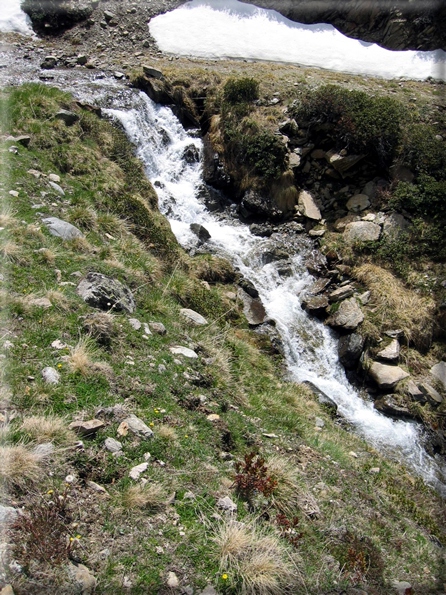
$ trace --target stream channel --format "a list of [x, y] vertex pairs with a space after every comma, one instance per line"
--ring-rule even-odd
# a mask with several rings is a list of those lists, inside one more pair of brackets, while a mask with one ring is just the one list
[[[298, 382], [309, 381], [337, 404], [339, 414], [370, 444], [387, 457], [398, 461], [446, 496], [446, 466], [439, 456], [433, 458], [424, 450], [422, 425], [412, 422], [388, 418], [374, 409], [372, 402], [362, 397], [349, 382], [338, 359], [336, 334], [317, 319], [308, 316], [301, 306], [301, 297], [314, 280], [303, 264], [313, 248], [313, 241], [305, 235], [273, 233], [268, 239], [253, 235], [247, 226], [237, 219], [235, 204], [224, 212], [209, 212], [199, 194], [203, 184], [200, 160], [189, 162], [184, 159], [185, 150], [193, 145], [200, 155], [202, 144], [198, 131], [186, 131], [170, 109], [153, 103], [144, 93], [129, 88], [113, 78], [102, 75], [53, 69], [49, 83], [70, 92], [80, 101], [100, 106], [104, 114], [117, 121], [123, 126], [159, 197], [159, 208], [168, 219], [175, 235], [187, 251], [203, 250], [226, 258], [250, 281], [255, 285], [269, 318], [273, 320], [282, 342], [288, 373], [288, 380]], [[30, 64], [19, 72], [12, 63], [11, 68], [2, 72], [2, 85], [39, 80], [39, 69]], [[264, 256], [276, 247], [284, 247], [290, 256], [287, 266], [291, 271], [284, 277], [279, 271], [284, 261], [269, 262]], [[197, 236], [190, 231], [190, 223], [198, 223], [207, 229], [211, 237], [203, 246], [199, 246]]]

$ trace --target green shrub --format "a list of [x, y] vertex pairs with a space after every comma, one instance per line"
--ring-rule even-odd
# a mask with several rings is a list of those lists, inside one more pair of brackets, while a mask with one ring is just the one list
[[415, 173], [431, 175], [438, 179], [446, 179], [446, 152], [444, 146], [444, 141], [437, 137], [439, 131], [433, 126], [420, 122], [410, 124], [406, 130], [402, 145], [400, 160], [409, 166]]
[[261, 131], [253, 132], [242, 137], [241, 142], [241, 152], [245, 163], [250, 167], [254, 168], [256, 174], [262, 177], [276, 179], [285, 169], [287, 151], [286, 148], [276, 135], [266, 130]]
[[251, 102], [259, 98], [259, 86], [258, 82], [251, 78], [246, 77], [238, 79], [229, 78], [224, 87], [223, 94], [224, 92], [224, 100], [230, 104], [234, 104], [246, 102]]
[[308, 92], [292, 110], [292, 116], [297, 120], [308, 122], [309, 126], [317, 124], [333, 124], [333, 140], [341, 147], [345, 147], [354, 152], [362, 152], [374, 154], [382, 165], [390, 163], [400, 142], [401, 132], [400, 124], [405, 113], [403, 107], [394, 99], [386, 97], [370, 97], [365, 92], [353, 90], [351, 91], [335, 85], [324, 85], [315, 90]]
[[419, 176], [416, 184], [405, 182], [399, 182], [389, 203], [391, 207], [399, 210], [403, 209], [414, 215], [425, 217], [436, 220], [444, 218], [446, 199], [446, 181], [439, 181], [430, 176], [424, 174]]

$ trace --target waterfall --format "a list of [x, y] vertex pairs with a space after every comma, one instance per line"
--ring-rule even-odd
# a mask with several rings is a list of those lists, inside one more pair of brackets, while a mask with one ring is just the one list
[[283, 343], [290, 379], [297, 382], [310, 381], [335, 401], [341, 415], [353, 425], [359, 434], [380, 451], [406, 465], [427, 482], [446, 494], [446, 475], [440, 461], [428, 455], [422, 445], [422, 427], [414, 422], [392, 420], [375, 410], [372, 403], [363, 399], [349, 383], [337, 356], [337, 342], [333, 331], [314, 318], [308, 316], [301, 306], [300, 296], [314, 280], [305, 269], [304, 261], [311, 248], [309, 239], [300, 241], [299, 248], [291, 257], [291, 276], [281, 277], [277, 262], [266, 263], [262, 255], [276, 245], [280, 238], [277, 233], [269, 238], [261, 238], [252, 234], [247, 226], [237, 220], [220, 217], [208, 212], [197, 191], [202, 184], [200, 162], [188, 163], [183, 158], [185, 150], [192, 145], [199, 151], [203, 145], [197, 135], [187, 133], [170, 109], [154, 104], [145, 94], [128, 91], [125, 99], [114, 97], [105, 112], [120, 122], [136, 148], [137, 156], [142, 160], [149, 178], [156, 188], [159, 197], [160, 209], [167, 217], [178, 240], [187, 250], [197, 246], [197, 238], [190, 230], [190, 223], [199, 223], [209, 231], [212, 238], [205, 243], [209, 252], [228, 258], [257, 289], [269, 317], [275, 321]]

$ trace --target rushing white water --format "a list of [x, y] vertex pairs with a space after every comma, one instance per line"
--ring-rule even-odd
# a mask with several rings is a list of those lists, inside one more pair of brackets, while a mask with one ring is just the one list
[[0, 32], [17, 32], [26, 35], [34, 35], [31, 25], [31, 20], [21, 9], [21, 0], [0, 0]]
[[429, 51], [392, 51], [374, 44], [350, 38], [341, 33], [331, 25], [325, 24], [307, 25], [291, 21], [274, 10], [263, 9], [234, 0], [193, 0], [175, 10], [153, 18], [149, 24], [150, 31], [162, 51], [176, 54], [212, 58], [236, 58], [285, 62], [362, 75], [376, 76], [390, 79], [401, 77], [424, 81], [428, 76], [446, 81], [446, 54], [443, 50]]
[[421, 444], [421, 430], [418, 424], [392, 420], [376, 411], [371, 403], [363, 400], [348, 382], [337, 357], [336, 338], [330, 329], [307, 315], [301, 306], [300, 297], [305, 289], [313, 280], [303, 266], [304, 254], [295, 254], [292, 259], [293, 276], [284, 278], [279, 275], [276, 263], [263, 264], [262, 253], [271, 248], [273, 239], [260, 238], [251, 234], [247, 226], [237, 221], [220, 220], [209, 212], [199, 199], [197, 190], [201, 182], [200, 163], [188, 164], [183, 159], [184, 150], [192, 144], [201, 149], [201, 140], [188, 135], [170, 110], [156, 105], [143, 94], [134, 95], [135, 102], [130, 109], [114, 108], [106, 111], [121, 122], [130, 138], [137, 148], [137, 155], [145, 165], [148, 176], [157, 189], [161, 209], [167, 216], [180, 243], [189, 248], [196, 244], [197, 238], [190, 230], [189, 223], [200, 223], [210, 232], [211, 238], [205, 246], [209, 251], [227, 256], [257, 288], [269, 316], [275, 320], [283, 342], [291, 378], [296, 381], [309, 380], [337, 403], [340, 413], [353, 424], [361, 435], [378, 449], [398, 459], [439, 489], [446, 478], [441, 478], [440, 463], [427, 455]]

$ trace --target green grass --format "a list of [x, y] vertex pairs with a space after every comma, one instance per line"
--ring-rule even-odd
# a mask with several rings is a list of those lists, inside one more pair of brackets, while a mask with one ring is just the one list
[[[289, 513], [298, 517], [302, 538], [286, 564], [297, 573], [301, 592], [318, 594], [352, 584], [353, 573], [342, 570], [353, 542], [358, 560], [367, 543], [367, 579], [378, 594], [388, 594], [392, 578], [409, 579], [419, 593], [431, 593], [442, 571], [432, 534], [445, 543], [442, 503], [435, 494], [398, 465], [385, 461], [357, 436], [340, 428], [305, 388], [283, 380], [279, 358], [268, 355], [268, 347], [250, 330], [237, 305], [228, 304], [224, 296], [234, 279], [230, 267], [211, 257], [190, 258], [181, 251], [156, 208], [151, 188], [124, 138], [111, 125], [73, 106], [70, 96], [45, 87], [29, 85], [2, 93], [2, 134], [31, 133], [30, 148], [19, 147], [19, 156], [3, 151], [5, 177], [1, 194], [7, 240], [18, 247], [2, 257], [1, 268], [7, 279], [0, 312], [2, 327], [14, 346], [4, 351], [2, 397], [7, 397], [15, 415], [3, 440], [12, 444], [31, 443], [19, 426], [27, 417], [58, 415], [68, 422], [101, 416], [106, 426], [95, 437], [83, 438], [83, 448], [59, 447], [37, 480], [3, 495], [4, 504], [27, 507], [31, 497], [62, 486], [68, 473], [75, 476], [69, 507], [71, 522], [82, 537], [77, 553], [98, 579], [97, 593], [124, 593], [123, 576], [132, 582], [131, 593], [164, 592], [168, 571], [176, 572], [182, 586], [191, 585], [197, 593], [210, 583], [223, 593], [237, 593], [242, 579], [235, 574], [225, 583], [214, 539], [224, 514], [216, 508], [217, 499], [228, 494], [237, 504], [237, 520], [255, 525], [257, 531], [275, 535], [284, 548], [290, 545], [279, 533], [273, 504], [264, 498], [255, 498], [254, 518], [234, 489], [234, 463], [253, 450], [265, 457], [280, 456], [295, 470], [299, 491]], [[55, 350], [50, 344], [58, 338], [72, 348], [87, 336], [85, 318], [95, 312], [78, 297], [75, 286], [80, 277], [93, 270], [117, 278], [133, 290], [138, 308], [133, 316], [144, 322], [158, 321], [166, 325], [167, 335], [151, 334], [147, 340], [130, 326], [126, 315], [112, 314], [113, 330], [105, 343], [90, 337], [89, 364], [83, 373], [69, 369], [70, 349]], [[127, 472], [145, 460], [146, 453], [151, 454], [144, 479], [161, 484], [171, 499], [159, 510], [124, 509], [121, 497], [133, 483]], [[86, 242], [63, 242], [50, 236], [36, 211], [75, 221], [84, 230]], [[25, 575], [9, 577], [17, 594], [33, 592], [33, 581], [40, 580], [39, 589], [55, 590], [64, 575], [62, 569], [46, 568], [43, 580], [31, 563]], [[155, 431], [149, 441], [116, 434], [121, 421], [110, 409], [117, 405], [138, 416]], [[65, 198], [55, 200], [44, 181], [26, 173], [31, 168], [60, 175]], [[209, 319], [207, 328], [190, 328], [178, 312], [184, 306], [192, 307]], [[81, 120], [70, 130], [51, 118], [61, 107], [77, 110]], [[193, 361], [174, 356], [169, 349], [174, 343], [193, 347], [201, 357]], [[62, 376], [58, 385], [45, 385], [40, 374], [44, 366], [54, 366]], [[103, 448], [107, 436], [121, 441], [124, 455], [115, 457]], [[47, 296], [53, 304], [49, 309], [31, 305], [30, 298]], [[110, 497], [91, 491], [89, 480], [104, 486]], [[316, 501], [320, 514], [310, 517], [305, 505]], [[315, 428], [315, 416], [325, 419], [324, 429], [319, 433]], [[10, 202], [8, 190], [19, 188], [19, 197]], [[175, 435], [157, 434], [160, 426], [171, 428]], [[329, 566], [328, 553], [337, 560], [338, 569]], [[60, 286], [55, 269], [61, 270], [61, 281], [76, 284]], [[201, 283], [203, 277], [213, 284], [209, 292]], [[333, 534], [334, 528], [346, 527], [348, 533]], [[370, 474], [370, 467], [381, 467], [378, 475]], [[196, 499], [184, 499], [185, 492], [192, 491]], [[210, 413], [218, 413], [220, 420], [209, 421]], [[14, 553], [20, 564], [20, 543]], [[2, 150], [12, 143], [2, 140]], [[120, 192], [123, 202], [113, 201]]]

